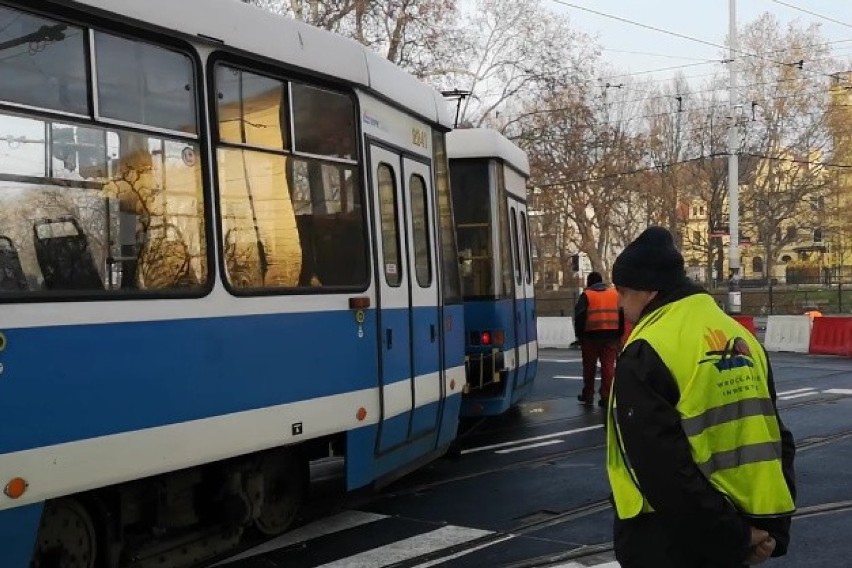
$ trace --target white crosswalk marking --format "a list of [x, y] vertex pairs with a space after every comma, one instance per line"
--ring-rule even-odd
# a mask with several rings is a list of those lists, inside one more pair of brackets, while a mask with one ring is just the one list
[[381, 520], [389, 517], [379, 514], [350, 510], [328, 518], [322, 519], [291, 531], [279, 537], [215, 565], [213, 566], [222, 566], [232, 562], [270, 552], [309, 540]]
[[808, 387], [806, 388], [797, 389], [786, 391], [776, 393], [779, 397], [812, 391], [816, 389], [813, 387]]
[[572, 562], [565, 564], [553, 565], [548, 568], [620, 568], [620, 564], [614, 561], [603, 564], [593, 565], [592, 566], [580, 564], [576, 562]]
[[524, 444], [530, 442], [535, 442], [541, 440], [556, 438], [564, 436], [604, 428], [603, 424], [598, 425], [590, 426], [543, 435], [522, 439], [506, 442], [471, 448], [461, 451], [462, 455], [494, 449], [502, 448]]
[[848, 396], [852, 396], [852, 389], [828, 389], [828, 390], [821, 391], [826, 394], [832, 394]]
[[316, 568], [378, 568], [390, 565], [476, 539], [494, 533], [490, 531], [454, 526], [446, 526], [436, 530], [405, 539], [342, 559], [322, 565]]
[[786, 396], [779, 396], [777, 400], [790, 400], [805, 397], [818, 395], [820, 393], [817, 391], [810, 391], [806, 392], [803, 392]]
[[495, 451], [496, 454], [507, 454], [536, 448], [555, 444], [564, 443], [565, 440], [555, 439], [553, 440], [549, 440], [527, 445], [519, 446]]
[[[252, 549], [220, 562], [214, 566], [242, 568], [248, 562], [252, 566], [261, 565], [273, 567], [289, 566], [292, 561], [301, 565], [313, 555], [316, 562], [326, 562], [313, 568], [383, 568], [411, 560], [416, 568], [431, 568], [522, 537], [514, 533], [499, 533], [489, 530], [453, 525], [441, 526], [411, 519], [354, 510], [350, 510], [306, 525]], [[552, 568], [620, 568], [615, 562], [602, 563], [613, 557], [606, 555], [596, 555], [592, 561], [599, 564], [585, 564], [574, 561], [559, 565]], [[388, 542], [387, 538], [375, 538], [399, 523], [405, 524], [408, 535], [415, 535]], [[338, 541], [329, 541], [333, 534], [348, 531], [346, 537]], [[306, 557], [302, 556], [306, 550], [313, 551]], [[335, 546], [332, 542], [342, 543]], [[477, 564], [475, 557], [472, 564]]]

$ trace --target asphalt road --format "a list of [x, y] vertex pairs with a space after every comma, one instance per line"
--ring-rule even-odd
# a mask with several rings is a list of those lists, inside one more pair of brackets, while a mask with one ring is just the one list
[[[443, 568], [563, 566], [615, 567], [611, 547], [612, 511], [606, 499], [609, 493], [604, 464], [604, 412], [596, 406], [588, 411], [577, 403], [580, 369], [578, 351], [543, 350], [535, 389], [530, 398], [504, 417], [468, 424], [457, 454], [439, 460], [380, 491], [344, 495], [334, 473], [339, 464], [321, 464], [315, 468], [317, 496], [301, 526], [274, 541], [250, 547], [223, 563], [231, 568], [322, 567], [370, 568], [439, 566]], [[852, 566], [852, 409], [852, 359], [780, 354], [772, 355], [782, 417], [798, 443], [797, 470], [799, 516], [794, 521], [790, 555], [765, 564], [782, 568]]]

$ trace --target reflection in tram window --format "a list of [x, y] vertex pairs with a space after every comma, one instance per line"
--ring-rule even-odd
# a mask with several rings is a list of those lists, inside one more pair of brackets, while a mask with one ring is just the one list
[[390, 165], [383, 163], [378, 166], [378, 184], [380, 205], [383, 260], [385, 279], [389, 286], [399, 287], [403, 278], [403, 269], [401, 260], [399, 209], [395, 174]]
[[[0, 232], [15, 246], [26, 286], [14, 290], [36, 292], [164, 290], [200, 287], [207, 279], [200, 167], [197, 144], [124, 131], [29, 119], [0, 114], [0, 138], [10, 134], [25, 142], [12, 148], [0, 146]], [[52, 142], [45, 152], [45, 133]]]
[[27, 290], [28, 286], [20, 261], [19, 255], [15, 244], [10, 238], [4, 235], [0, 235], [0, 291], [22, 291]]
[[[450, 170], [454, 213], [456, 222], [462, 292], [464, 298], [510, 298], [514, 291], [512, 251], [509, 233], [509, 213], [507, 209], [505, 180], [503, 165], [484, 159], [455, 159]], [[489, 180], [494, 175], [494, 186], [489, 186]], [[492, 213], [492, 203], [496, 199], [497, 205]]]
[[217, 117], [219, 138], [218, 159], [218, 179], [225, 268], [228, 283], [237, 290], [252, 291], [337, 287], [364, 287], [367, 283], [367, 266], [363, 214], [354, 153], [354, 102], [346, 95], [292, 83], [295, 149], [291, 148], [288, 120], [291, 111], [287, 82], [221, 64], [216, 69]]
[[291, 85], [293, 96], [293, 117], [295, 137], [294, 150], [302, 153], [340, 158], [352, 160], [356, 160], [356, 133], [354, 104], [350, 96], [307, 85], [294, 83]]
[[289, 129], [287, 117], [288, 113], [287, 85], [282, 81], [219, 64], [216, 68], [217, 100], [217, 108], [220, 140], [227, 142], [282, 150], [289, 147], [288, 136]]
[[444, 133], [433, 131], [433, 163], [435, 174], [436, 208], [439, 223], [438, 234], [441, 250], [440, 261], [443, 275], [442, 282], [442, 294], [447, 305], [461, 302], [461, 295], [459, 273], [459, 266], [456, 242], [456, 233], [454, 223], [453, 207], [449, 183], [449, 166], [446, 148], [446, 138]]
[[142, 42], [99, 32], [94, 32], [97, 73], [98, 112], [101, 117], [188, 133], [196, 133], [193, 68], [187, 55]]
[[[86, 58], [86, 29], [0, 7], [0, 42], [11, 50], [0, 69], [0, 101], [18, 105], [18, 112], [0, 111], [0, 240], [3, 244], [0, 293], [6, 297], [45, 292], [61, 296], [90, 292], [180, 291], [202, 288], [208, 280], [200, 150], [196, 137], [195, 74], [191, 59], [184, 54], [152, 44], [95, 32], [93, 46], [96, 57]], [[53, 120], [44, 111], [66, 112], [65, 120]], [[164, 136], [161, 129], [174, 130], [174, 135]], [[89, 100], [97, 101], [96, 110], [89, 107]], [[31, 41], [15, 44], [22, 37]], [[88, 78], [95, 80], [91, 91]]]
[[82, 28], [0, 6], [0, 45], [5, 46], [0, 67], [0, 100], [13, 103], [76, 114], [88, 114], [86, 55], [85, 47], [86, 39], [85, 32]]
[[302, 251], [286, 171], [288, 158], [284, 156], [240, 149], [222, 148], [218, 152], [220, 200], [225, 250], [224, 254], [229, 282], [236, 288], [295, 287], [299, 285], [299, 275], [302, 262]]
[[490, 194], [488, 187], [488, 162], [483, 160], [470, 160], [457, 163], [451, 170], [451, 182], [453, 201], [453, 209], [455, 214], [463, 297], [495, 296], [495, 280], [493, 275], [494, 259], [491, 227]]
[[350, 166], [235, 148], [220, 148], [218, 153], [220, 194], [226, 267], [230, 284], [239, 289], [364, 286], [367, 276], [363, 248], [363, 220], [354, 167]]
[[418, 175], [411, 175], [409, 182], [409, 200], [411, 212], [413, 231], [412, 239], [414, 247], [415, 274], [419, 286], [425, 288], [430, 287], [432, 282], [431, 251], [429, 228], [429, 216], [427, 191], [424, 179]]
[[509, 226], [509, 211], [506, 190], [506, 171], [503, 163], [498, 162], [494, 166], [496, 170], [497, 200], [498, 205], [497, 232], [499, 236], [499, 257], [500, 273], [501, 293], [497, 295], [505, 298], [513, 297], [514, 285], [512, 277], [513, 268]]

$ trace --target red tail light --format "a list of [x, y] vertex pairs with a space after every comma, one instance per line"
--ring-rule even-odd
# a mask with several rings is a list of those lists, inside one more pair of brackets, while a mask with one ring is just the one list
[[481, 334], [481, 345], [491, 345], [492, 341], [491, 331], [483, 331]]

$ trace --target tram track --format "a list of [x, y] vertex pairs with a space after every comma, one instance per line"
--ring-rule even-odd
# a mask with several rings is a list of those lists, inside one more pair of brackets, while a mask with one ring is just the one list
[[[602, 499], [557, 513], [540, 512], [527, 515], [529, 517], [538, 514], [541, 518], [521, 524], [512, 531], [496, 532], [468, 542], [393, 564], [388, 568], [416, 568], [420, 566], [430, 566], [443, 560], [449, 560], [504, 541], [523, 536], [532, 532], [569, 523], [580, 518], [605, 511], [611, 507], [610, 499]], [[613, 542], [601, 543], [581, 546], [558, 554], [524, 560], [506, 566], [503, 568], [536, 568], [549, 566], [554, 564], [587, 558], [613, 551]], [[800, 507], [792, 517], [799, 519], [852, 511], [852, 500], [847, 500], [804, 507]], [[852, 437], [852, 430], [847, 430], [828, 435], [809, 437], [796, 444], [797, 451], [802, 451], [847, 439]], [[558, 459], [558, 455], [575, 453], [603, 447], [599, 445], [585, 448], [579, 448], [522, 461], [526, 465]], [[519, 462], [507, 465], [504, 469], [522, 464]]]
[[[464, 481], [491, 474], [521, 468], [545, 464], [580, 454], [602, 449], [606, 447], [605, 443], [601, 443], [549, 453], [488, 468], [460, 475], [389, 491], [368, 499], [370, 501], [381, 498], [393, 498], [420, 493], [445, 485], [457, 482]], [[852, 430], [845, 430], [834, 434], [813, 436], [804, 439], [797, 443], [796, 447], [798, 451], [804, 451], [809, 449], [852, 438]]]
[[[609, 499], [601, 499], [561, 511], [533, 511], [519, 518], [524, 520], [510, 530], [498, 531], [464, 543], [421, 555], [390, 565], [389, 568], [424, 568], [462, 556], [545, 529], [567, 524], [579, 519], [606, 511], [611, 507]], [[336, 503], [334, 507], [317, 507], [311, 516], [315, 519], [325, 516], [321, 510], [328, 514], [345, 509], [359, 509], [381, 500], [428, 492], [435, 488], [487, 475], [520, 468], [542, 465], [605, 448], [605, 443], [600, 443], [552, 452], [459, 475], [379, 493], [357, 494], [342, 501], [331, 499], [326, 504]], [[590, 558], [612, 552], [613, 546], [611, 542], [583, 545], [561, 553], [528, 559], [508, 565], [504, 568], [542, 568], [559, 563]], [[793, 517], [799, 519], [841, 513], [852, 510], [852, 500], [800, 507]], [[852, 438], [852, 429], [824, 435], [815, 435], [804, 438], [796, 444], [797, 451], [805, 451]], [[261, 544], [256, 541], [251, 545]]]
[[[479, 420], [459, 435], [457, 442], [468, 441], [474, 440], [480, 437], [492, 436], [498, 434], [512, 433], [523, 429], [527, 427], [540, 427], [563, 423], [568, 424], [575, 423], [584, 424], [588, 422], [589, 418], [588, 414], [583, 414], [565, 417], [548, 419], [536, 419], [535, 422], [526, 424], [512, 424], [502, 425], [483, 430], [479, 430], [480, 426], [486, 422], [486, 419]], [[542, 399], [538, 401], [530, 401], [524, 404], [532, 405], [538, 403], [546, 403], [552, 401], [561, 400], [558, 398], [552, 398], [550, 399]]]
[[835, 442], [847, 439], [852, 438], [852, 430], [845, 430], [843, 431], [822, 436], [812, 436], [804, 439], [800, 442], [796, 444], [797, 451], [806, 451], [806, 450], [822, 446]]
[[446, 478], [386, 492], [376, 496], [376, 498], [391, 498], [420, 493], [445, 485], [457, 482], [464, 481], [491, 474], [527, 467], [546, 464], [552, 461], [557, 461], [569, 457], [605, 448], [605, 443], [579, 447], [537, 456], [522, 460], [518, 460], [456, 476]]
[[451, 559], [508, 540], [520, 537], [529, 533], [571, 522], [578, 519], [605, 511], [611, 507], [609, 499], [602, 499], [556, 513], [552, 512], [543, 512], [542, 518], [521, 523], [511, 531], [495, 532], [467, 542], [407, 559], [387, 566], [386, 568], [415, 568]]

